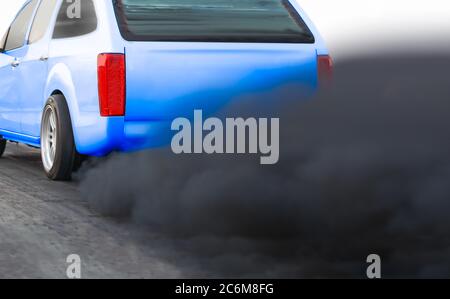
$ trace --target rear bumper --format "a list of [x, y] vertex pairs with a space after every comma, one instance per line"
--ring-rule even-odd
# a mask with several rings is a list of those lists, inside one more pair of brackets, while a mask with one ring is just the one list
[[[163, 120], [159, 119], [130, 120], [125, 117], [106, 117], [92, 116], [90, 124], [86, 126], [74, 126], [75, 132], [75, 141], [77, 146], [77, 150], [82, 154], [93, 156], [104, 156], [115, 151], [126, 152], [130, 152], [154, 148], [158, 148], [170, 145], [174, 133], [171, 129], [172, 120], [176, 117], [171, 117]], [[244, 117], [248, 116], [257, 117], [261, 116], [268, 117], [277, 117], [276, 111], [283, 107], [283, 103], [289, 103], [293, 101], [306, 100], [310, 98], [315, 93], [317, 86], [312, 86], [306, 87], [302, 86], [294, 92], [292, 86], [287, 86], [287, 88], [279, 90], [273, 93], [268, 92], [249, 97], [245, 100], [241, 99], [235, 102], [244, 104], [235, 106], [231, 105], [226, 105], [232, 110], [224, 109], [211, 109], [208, 105], [207, 109], [202, 109], [205, 117], [217, 116], [218, 117]], [[186, 118], [192, 121], [193, 114], [195, 109], [186, 109], [178, 117]], [[246, 107], [250, 107], [251, 111], [244, 111]], [[221, 105], [212, 105], [212, 107], [218, 106]], [[232, 114], [226, 114], [227, 111]]]

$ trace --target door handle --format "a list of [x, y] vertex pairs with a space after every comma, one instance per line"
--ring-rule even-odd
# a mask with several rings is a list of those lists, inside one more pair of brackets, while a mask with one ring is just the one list
[[13, 61], [12, 63], [11, 61], [11, 66], [14, 67], [14, 68], [19, 66], [20, 64], [20, 63], [19, 59], [15, 58]]
[[48, 60], [50, 58], [47, 56], [42, 56], [39, 58], [41, 59], [39, 60], [44, 62]]

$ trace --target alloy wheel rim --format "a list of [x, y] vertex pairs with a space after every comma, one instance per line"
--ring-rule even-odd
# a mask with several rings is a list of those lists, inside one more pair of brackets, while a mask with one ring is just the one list
[[52, 107], [48, 106], [44, 113], [41, 136], [41, 152], [43, 164], [46, 171], [50, 171], [53, 167], [55, 159], [56, 154], [57, 138], [57, 128], [56, 113]]

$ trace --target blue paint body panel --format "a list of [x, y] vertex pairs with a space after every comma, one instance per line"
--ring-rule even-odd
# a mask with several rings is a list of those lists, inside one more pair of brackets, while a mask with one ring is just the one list
[[[31, 45], [25, 43], [21, 48], [0, 54], [0, 137], [38, 147], [40, 142], [40, 125], [43, 108], [48, 97], [55, 93], [63, 94], [69, 108], [76, 147], [81, 154], [100, 156], [116, 151], [130, 151], [166, 145], [171, 135], [170, 124], [175, 117], [193, 117], [193, 109], [202, 109], [206, 116], [214, 114], [230, 104], [241, 101], [253, 95], [264, 101], [283, 101], [283, 88], [287, 86], [292, 94], [303, 97], [317, 89], [317, 54], [323, 55], [328, 53], [321, 37], [311, 22], [295, 1], [291, 2], [315, 36], [314, 44], [179, 42], [132, 42], [124, 40], [120, 33], [111, 1], [94, 1], [98, 20], [98, 28], [93, 32], [76, 38], [52, 39], [53, 29], [57, 15], [55, 11], [45, 36], [39, 41]], [[97, 83], [97, 56], [101, 53], [124, 53], [126, 57], [126, 112], [124, 117], [100, 117]], [[22, 63], [17, 67], [10, 66], [15, 58]], [[41, 61], [41, 56], [48, 56], [49, 60]], [[57, 11], [62, 2], [58, 0]]]

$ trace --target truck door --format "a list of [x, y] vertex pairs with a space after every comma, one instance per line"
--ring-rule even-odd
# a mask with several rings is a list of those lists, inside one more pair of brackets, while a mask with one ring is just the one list
[[20, 90], [21, 122], [22, 134], [29, 136], [36, 137], [40, 137], [40, 126], [42, 113], [47, 97], [44, 93], [45, 86], [48, 74], [48, 63], [49, 41], [51, 33], [49, 27], [57, 1], [55, 0], [46, 0], [41, 2], [38, 8], [30, 30], [26, 47], [25, 55], [21, 59], [21, 64], [16, 76], [23, 86]]
[[21, 133], [21, 118], [20, 95], [20, 90], [23, 86], [23, 82], [19, 81], [18, 70], [20, 67], [21, 59], [26, 53], [25, 41], [31, 19], [35, 10], [38, 0], [35, 0], [26, 4], [17, 15], [9, 30], [2, 50], [0, 54], [0, 130], [7, 131], [2, 133], [3, 136], [8, 132], [17, 133]]

